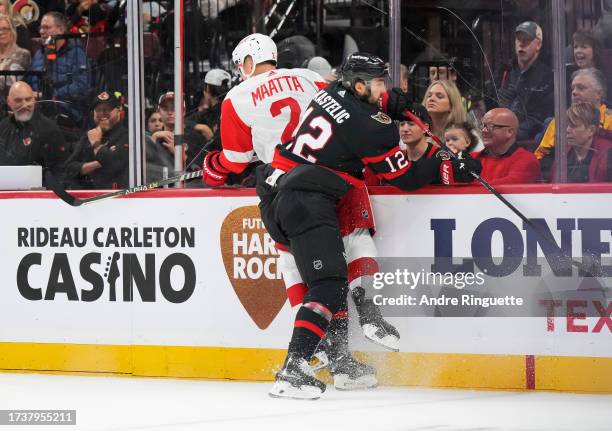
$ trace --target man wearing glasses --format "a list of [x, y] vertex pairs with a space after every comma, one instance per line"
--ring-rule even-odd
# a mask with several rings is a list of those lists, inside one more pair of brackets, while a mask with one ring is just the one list
[[483, 117], [481, 130], [485, 150], [475, 154], [482, 164], [482, 178], [493, 184], [514, 184], [535, 183], [540, 177], [540, 166], [534, 154], [516, 145], [517, 133], [519, 126], [518, 118], [511, 110], [504, 108], [496, 108], [487, 112]]

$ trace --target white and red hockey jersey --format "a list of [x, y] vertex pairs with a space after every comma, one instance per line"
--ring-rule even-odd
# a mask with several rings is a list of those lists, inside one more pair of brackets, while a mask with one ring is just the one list
[[319, 74], [310, 70], [298, 68], [299, 69], [276, 69], [250, 78], [230, 90], [222, 103], [221, 124], [221, 138], [223, 149], [220, 160], [225, 168], [235, 173], [241, 173], [256, 156], [265, 163], [271, 163], [276, 145], [289, 141], [298, 126], [301, 114], [305, 111], [313, 97], [327, 84]]

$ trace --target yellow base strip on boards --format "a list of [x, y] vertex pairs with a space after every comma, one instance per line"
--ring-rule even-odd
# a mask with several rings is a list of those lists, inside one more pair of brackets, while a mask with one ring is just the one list
[[535, 389], [577, 392], [594, 393], [612, 393], [612, 358], [596, 357], [566, 357], [544, 356], [535, 356]]
[[[17, 371], [76, 373], [98, 373], [153, 377], [197, 378], [257, 381], [272, 381], [284, 359], [287, 350], [281, 349], [170, 346], [66, 344], [34, 343], [0, 343], [0, 370]], [[522, 355], [367, 352], [356, 352], [355, 357], [376, 367], [381, 385], [518, 390], [538, 389], [577, 392], [612, 393], [612, 358], [560, 357], [536, 356], [534, 360]]]
[[376, 367], [379, 381], [381, 385], [397, 386], [415, 386], [438, 387], [470, 388], [507, 389], [525, 389], [525, 357], [520, 355], [453, 354], [368, 352], [354, 355], [364, 362]]

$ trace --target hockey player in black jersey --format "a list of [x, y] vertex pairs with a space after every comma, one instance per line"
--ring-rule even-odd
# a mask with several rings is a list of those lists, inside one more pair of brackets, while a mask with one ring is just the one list
[[[378, 57], [362, 53], [350, 55], [342, 66], [340, 80], [331, 84], [317, 94], [302, 117], [300, 126], [290, 143], [278, 146], [272, 163], [257, 168], [257, 184], [262, 220], [274, 240], [289, 247], [295, 258], [300, 274], [309, 287], [296, 317], [286, 360], [270, 393], [272, 397], [317, 399], [325, 389], [325, 384], [314, 377], [308, 362], [328, 328], [333, 315], [338, 311], [347, 294], [347, 265], [335, 206], [352, 186], [363, 186], [363, 170], [366, 165], [380, 178], [390, 184], [403, 190], [413, 190], [437, 180], [442, 163], [441, 157], [434, 157], [414, 164], [407, 160], [399, 145], [399, 131], [393, 120], [404, 120], [403, 112], [411, 105], [398, 90], [386, 91], [387, 72], [384, 62]], [[480, 162], [465, 157], [460, 163], [451, 162], [455, 181], [472, 181], [468, 171], [480, 172]], [[384, 94], [386, 101], [384, 113], [379, 104]]]

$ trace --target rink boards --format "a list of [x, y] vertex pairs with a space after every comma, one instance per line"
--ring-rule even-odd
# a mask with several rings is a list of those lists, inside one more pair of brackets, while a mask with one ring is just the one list
[[[115, 373], [128, 375], [253, 380], [270, 380], [281, 364], [291, 332], [293, 317], [276, 264], [276, 252], [258, 217], [257, 198], [251, 190], [162, 190], [73, 208], [46, 192], [0, 193], [2, 259], [0, 266], [5, 281], [0, 293], [0, 370]], [[573, 298], [554, 305], [554, 316], [490, 317], [432, 317], [428, 315], [395, 315], [389, 318], [402, 333], [400, 353], [385, 353], [362, 340], [354, 321], [350, 345], [377, 368], [382, 384], [448, 387], [612, 392], [612, 307], [607, 295], [593, 296], [596, 312], [588, 312]], [[526, 258], [546, 253], [515, 214], [478, 186], [451, 190], [434, 188], [405, 195], [386, 188], [374, 188], [372, 197], [377, 223], [376, 243], [381, 257], [439, 258], [453, 256], [453, 265], [487, 252], [494, 258], [517, 252]], [[590, 253], [600, 257], [605, 273], [596, 279], [601, 287], [610, 287], [605, 261], [612, 253], [612, 187], [603, 185], [565, 186], [499, 187], [528, 217], [542, 220], [565, 251], [575, 257]], [[501, 276], [496, 280], [519, 285], [548, 280], [534, 273], [534, 262], [519, 265], [511, 280]], [[418, 294], [418, 287], [405, 293]]]

